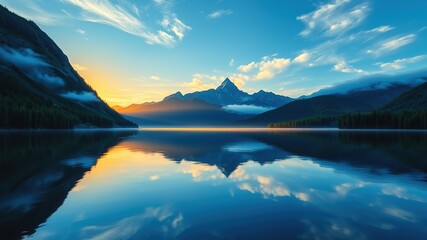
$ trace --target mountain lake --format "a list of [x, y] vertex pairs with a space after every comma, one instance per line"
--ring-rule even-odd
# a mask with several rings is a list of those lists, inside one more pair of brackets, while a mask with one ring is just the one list
[[150, 129], [122, 130], [30, 131], [0, 131], [0, 239], [245, 239], [427, 239], [427, 132], [409, 131], [341, 131], [334, 129], [163, 129]]

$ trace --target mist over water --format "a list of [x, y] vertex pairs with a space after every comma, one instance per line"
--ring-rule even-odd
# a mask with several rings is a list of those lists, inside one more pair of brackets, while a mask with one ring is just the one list
[[427, 234], [425, 227], [427, 223], [427, 166], [426, 157], [427, 133], [413, 132], [310, 130], [274, 131], [183, 131], [150, 129], [135, 131], [68, 131], [0, 133], [1, 178], [0, 199], [0, 212], [1, 236], [32, 239], [280, 239], [288, 238], [297, 239], [423, 239]]

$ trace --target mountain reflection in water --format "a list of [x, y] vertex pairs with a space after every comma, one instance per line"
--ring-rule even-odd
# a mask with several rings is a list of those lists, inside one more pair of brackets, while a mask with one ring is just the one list
[[364, 132], [314, 131], [268, 132], [151, 131], [135, 131], [0, 133], [1, 179], [0, 197], [1, 235], [14, 239], [24, 237], [32, 239], [278, 239], [288, 238], [313, 239], [375, 239], [380, 238], [399, 239], [405, 237], [409, 239], [423, 239], [426, 234], [427, 217], [422, 213], [427, 212], [427, 147], [427, 134], [415, 132]]

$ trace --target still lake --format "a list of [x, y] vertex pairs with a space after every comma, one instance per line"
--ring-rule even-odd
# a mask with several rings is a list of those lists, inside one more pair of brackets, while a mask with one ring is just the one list
[[266, 132], [258, 131], [169, 131], [153, 129], [149, 130], [0, 132], [0, 239], [242, 239], [427, 239], [427, 132], [347, 131], [325, 130], [301, 131], [297, 130]]

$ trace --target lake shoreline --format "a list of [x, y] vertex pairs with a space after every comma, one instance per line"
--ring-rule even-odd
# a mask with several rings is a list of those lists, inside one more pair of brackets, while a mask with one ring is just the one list
[[254, 127], [186, 127], [140, 127], [138, 128], [84, 128], [62, 129], [0, 129], [0, 133], [15, 132], [85, 132], [108, 131], [143, 131], [176, 132], [244, 132], [426, 132], [427, 134], [427, 129], [351, 129], [329, 128], [272, 128], [264, 127], [266, 128]]

